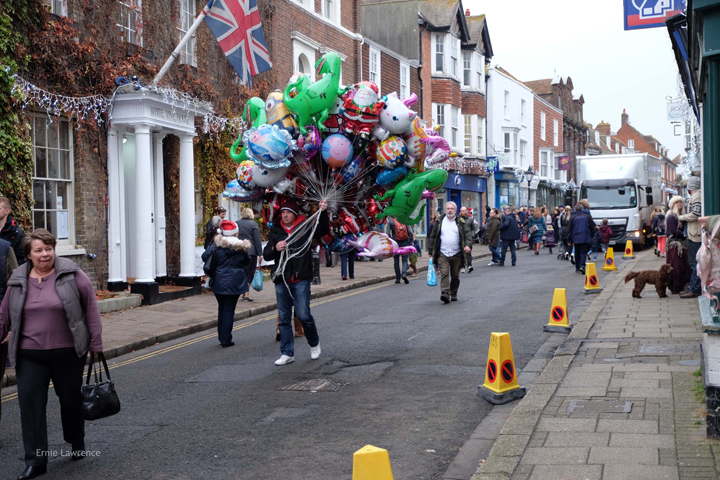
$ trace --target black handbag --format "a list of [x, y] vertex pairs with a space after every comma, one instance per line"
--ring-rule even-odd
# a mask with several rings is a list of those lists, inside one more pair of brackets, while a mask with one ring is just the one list
[[213, 246], [208, 259], [204, 262], [203, 266], [203, 270], [206, 276], [212, 277], [214, 275], [216, 267], [215, 252], [215, 247]]
[[[99, 363], [95, 369], [95, 355], [91, 352], [91, 358], [87, 371], [86, 384], [82, 386], [82, 415], [84, 420], [95, 420], [111, 416], [116, 414], [121, 410], [119, 398], [115, 389], [114, 383], [110, 377], [109, 370], [104, 355], [101, 351], [98, 355], [106, 374], [106, 380], [102, 379], [102, 370]], [[95, 381], [95, 384], [90, 384], [91, 373], [94, 369]]]

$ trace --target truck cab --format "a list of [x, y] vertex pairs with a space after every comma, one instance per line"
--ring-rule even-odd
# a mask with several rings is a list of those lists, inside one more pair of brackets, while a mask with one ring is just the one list
[[607, 218], [613, 232], [610, 244], [624, 245], [627, 240], [631, 240], [637, 249], [641, 249], [652, 234], [650, 216], [656, 204], [654, 190], [659, 187], [659, 162], [655, 165], [657, 159], [646, 154], [618, 155], [579, 157], [581, 163], [580, 176], [580, 198], [588, 200], [592, 216], [596, 224], [600, 225], [603, 219]]

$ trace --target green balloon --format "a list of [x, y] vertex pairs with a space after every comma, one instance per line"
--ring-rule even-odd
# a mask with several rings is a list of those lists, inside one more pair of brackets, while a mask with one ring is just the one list
[[334, 104], [337, 97], [343, 94], [345, 90], [340, 88], [341, 67], [342, 61], [339, 55], [333, 52], [327, 52], [315, 65], [318, 76], [324, 75], [320, 80], [311, 84], [309, 79], [306, 75], [302, 75], [294, 82], [288, 85], [283, 93], [284, 102], [288, 109], [295, 115], [297, 123], [302, 135], [307, 135], [307, 126], [314, 124], [321, 132], [326, 130], [324, 123], [328, 116], [328, 111]]
[[[260, 97], [251, 97], [243, 110], [242, 117], [245, 122], [250, 124], [254, 128], [267, 123], [265, 109], [265, 103]], [[242, 142], [242, 134], [240, 134], [237, 140], [232, 145], [230, 149], [230, 156], [237, 164], [248, 159], [246, 152], [247, 146], [244, 145], [240, 153], [236, 153], [236, 150]]]
[[375, 200], [383, 200], [390, 199], [390, 203], [376, 218], [380, 220], [386, 217], [394, 217], [401, 223], [407, 225], [415, 225], [421, 221], [424, 213], [425, 205], [422, 206], [417, 216], [413, 218], [410, 217], [422, 199], [423, 190], [428, 190], [433, 191], [445, 185], [448, 177], [447, 171], [440, 169], [433, 169], [420, 173], [415, 173], [414, 169], [407, 177], [399, 182], [393, 189], [388, 191], [381, 197], [375, 195]]

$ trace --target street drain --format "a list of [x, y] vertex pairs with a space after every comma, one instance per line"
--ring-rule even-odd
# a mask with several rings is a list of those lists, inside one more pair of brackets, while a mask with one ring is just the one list
[[289, 385], [278, 389], [282, 391], [308, 391], [312, 392], [323, 391], [329, 391], [331, 392], [339, 390], [339, 385], [331, 381], [323, 379], [312, 379]]

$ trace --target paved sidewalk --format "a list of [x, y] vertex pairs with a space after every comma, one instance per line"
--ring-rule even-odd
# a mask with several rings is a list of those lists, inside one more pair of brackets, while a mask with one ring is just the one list
[[660, 300], [652, 286], [646, 286], [641, 299], [631, 298], [632, 282], [624, 284], [624, 276], [631, 270], [657, 269], [664, 262], [648, 252], [642, 254], [609, 282], [588, 309], [522, 401], [516, 406], [486, 460], [471, 480], [534, 480], [621, 479], [644, 480], [719, 478], [717, 457], [720, 453], [720, 445], [705, 438], [704, 400], [695, 398], [694, 387], [701, 378], [692, 374], [699, 370], [702, 335], [697, 300], [681, 300], [676, 294]]
[[[200, 295], [171, 301], [155, 305], [128, 309], [124, 311], [102, 314], [104, 353], [108, 359], [123, 355], [127, 353], [205, 330], [217, 327], [217, 302], [212, 292], [206, 292]], [[341, 280], [341, 264], [331, 268], [325, 266], [324, 257], [321, 257], [321, 285], [312, 285], [312, 298], [319, 298], [395, 279], [393, 259], [385, 259], [381, 262], [355, 262], [355, 279]], [[274, 287], [271, 282], [265, 282], [264, 289], [260, 292], [250, 291], [253, 302], [238, 301], [235, 316], [236, 321], [276, 310], [277, 306]], [[418, 280], [424, 282], [429, 258], [425, 251], [422, 257], [418, 259]], [[7, 368], [1, 381], [0, 386], [7, 387], [15, 384], [14, 368]], [[490, 256], [487, 246], [475, 245], [473, 249], [473, 259], [479, 259]], [[386, 288], [404, 288], [403, 284], [398, 285], [390, 284]], [[268, 335], [274, 337], [274, 326], [269, 328]]]

